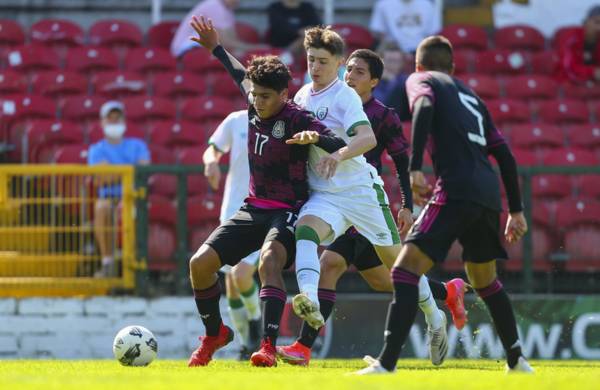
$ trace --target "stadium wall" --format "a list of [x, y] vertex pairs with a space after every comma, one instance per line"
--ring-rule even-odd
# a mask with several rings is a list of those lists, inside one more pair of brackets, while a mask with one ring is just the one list
[[[75, 359], [112, 358], [112, 340], [118, 330], [128, 325], [142, 325], [154, 332], [158, 341], [160, 358], [185, 359], [198, 344], [197, 337], [204, 332], [192, 298], [186, 297], [168, 297], [153, 299], [96, 297], [88, 299], [69, 298], [65, 299], [32, 298], [26, 299], [0, 299], [0, 358], [50, 358]], [[515, 298], [515, 309], [520, 326], [523, 349], [529, 357], [550, 359], [600, 359], [600, 299], [596, 296], [555, 296], [550, 300], [545, 296], [520, 296]], [[334, 318], [327, 325], [316, 345], [315, 357], [355, 357], [377, 353], [382, 343], [383, 324], [389, 299], [388, 294], [340, 294]], [[498, 358], [503, 355], [501, 344], [496, 335], [480, 300], [470, 300], [468, 304], [470, 322], [461, 333], [449, 327], [449, 356], [476, 358], [481, 357]], [[427, 349], [424, 325], [420, 314], [417, 323], [413, 328], [403, 356], [427, 358]], [[294, 339], [301, 323], [292, 312], [288, 302], [281, 326], [280, 343], [288, 343]], [[237, 340], [219, 353], [219, 357], [233, 358], [240, 347]], [[229, 321], [224, 299], [220, 309], [225, 322]]]

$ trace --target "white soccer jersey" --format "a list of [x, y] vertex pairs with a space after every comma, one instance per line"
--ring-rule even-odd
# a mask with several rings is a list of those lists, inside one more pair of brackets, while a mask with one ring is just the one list
[[241, 110], [228, 115], [218, 127], [209, 139], [209, 143], [222, 152], [230, 154], [229, 168], [226, 180], [222, 205], [221, 204], [220, 221], [223, 222], [231, 217], [241, 207], [249, 193], [249, 183], [250, 177], [247, 147], [248, 129], [248, 119], [247, 110]]
[[[363, 109], [362, 101], [356, 92], [344, 82], [336, 78], [329, 86], [317, 92], [312, 91], [312, 83], [303, 86], [297, 93], [294, 99], [295, 103], [314, 114], [320, 121], [337, 135], [349, 143], [355, 127], [359, 125], [369, 124], [369, 121]], [[375, 183], [382, 184], [375, 168], [367, 162], [363, 156], [359, 156], [343, 161], [339, 164], [335, 175], [327, 181], [315, 173], [314, 169], [321, 157], [329, 153], [317, 147], [311, 146], [309, 153], [309, 164], [308, 177], [311, 190], [331, 192], [339, 192], [358, 185], [371, 185]]]

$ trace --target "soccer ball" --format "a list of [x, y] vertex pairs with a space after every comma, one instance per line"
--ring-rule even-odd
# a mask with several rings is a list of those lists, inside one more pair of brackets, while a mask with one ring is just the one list
[[113, 344], [113, 352], [116, 359], [124, 366], [145, 366], [151, 363], [156, 357], [158, 348], [156, 339], [152, 333], [147, 329], [141, 326], [127, 326], [119, 331], [115, 337]]

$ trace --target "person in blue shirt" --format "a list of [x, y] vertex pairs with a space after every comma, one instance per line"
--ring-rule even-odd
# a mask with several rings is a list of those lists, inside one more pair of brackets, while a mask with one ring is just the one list
[[[101, 106], [100, 113], [100, 120], [104, 135], [104, 139], [90, 146], [88, 153], [88, 165], [104, 164], [123, 165], [142, 165], [150, 163], [150, 154], [147, 144], [141, 139], [124, 137], [126, 130], [125, 110], [123, 104], [117, 101], [108, 101]], [[122, 190], [120, 183], [116, 183], [106, 180], [103, 184], [99, 186], [95, 204], [94, 225], [94, 232], [102, 260], [102, 266], [93, 276], [98, 277], [118, 277], [118, 267], [115, 261], [114, 225], [116, 208], [121, 197]]]

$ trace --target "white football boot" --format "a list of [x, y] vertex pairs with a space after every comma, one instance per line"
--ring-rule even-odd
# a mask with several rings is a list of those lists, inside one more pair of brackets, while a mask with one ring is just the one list
[[445, 313], [441, 310], [439, 310], [440, 314], [442, 317], [442, 323], [441, 327], [436, 329], [428, 328], [427, 333], [428, 339], [429, 353], [431, 361], [433, 365], [438, 366], [443, 363], [448, 351], [447, 321]]
[[520, 373], [528, 374], [532, 374], [535, 372], [533, 368], [529, 365], [528, 361], [522, 356], [520, 356], [516, 365], [512, 368], [508, 367], [508, 365], [506, 365], [506, 370], [507, 374]]
[[382, 366], [379, 360], [372, 357], [367, 354], [363, 359], [368, 366], [355, 372], [351, 373], [351, 375], [370, 375], [389, 374], [393, 374], [396, 370], [389, 371]]

